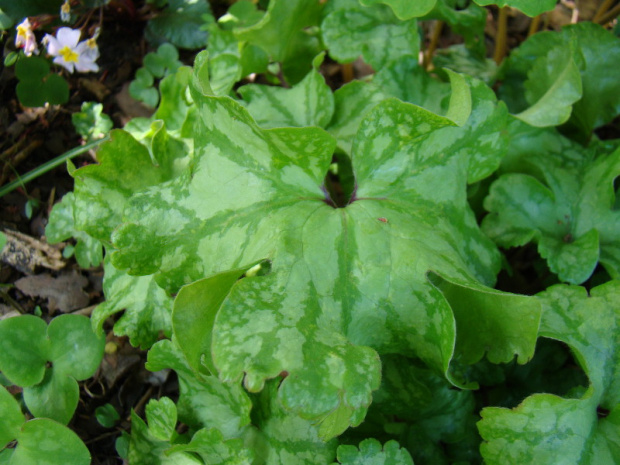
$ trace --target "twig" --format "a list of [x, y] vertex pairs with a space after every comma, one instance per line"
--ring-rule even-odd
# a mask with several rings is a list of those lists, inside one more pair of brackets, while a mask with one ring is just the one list
[[432, 59], [437, 48], [444, 24], [444, 22], [438, 19], [435, 23], [431, 36], [429, 46], [424, 55], [424, 59], [423, 64], [424, 68], [428, 70], [432, 65]]
[[502, 7], [499, 11], [498, 21], [498, 25], [495, 43], [494, 57], [494, 61], [499, 65], [502, 61], [506, 54], [507, 44], [507, 31], [508, 9], [507, 7]]

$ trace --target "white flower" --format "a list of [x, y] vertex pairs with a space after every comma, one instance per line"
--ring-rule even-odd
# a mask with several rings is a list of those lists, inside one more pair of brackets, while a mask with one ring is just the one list
[[81, 32], [67, 27], [64, 27], [57, 30], [56, 38], [47, 34], [44, 39], [49, 54], [55, 57], [53, 62], [64, 67], [70, 72], [76, 71], [81, 72], [98, 71], [99, 67], [95, 62], [99, 56], [99, 52], [96, 43], [94, 39], [89, 39], [85, 41], [79, 42]]
[[68, 22], [71, 20], [71, 16], [70, 11], [71, 13], [71, 7], [69, 1], [70, 0], [65, 0], [65, 1], [61, 7], [60, 14], [61, 20], [64, 22]]
[[25, 55], [30, 57], [33, 53], [38, 54], [39, 52], [34, 34], [31, 28], [31, 25], [27, 17], [18, 25], [16, 29], [17, 33], [15, 41], [15, 46], [18, 48], [23, 47]]

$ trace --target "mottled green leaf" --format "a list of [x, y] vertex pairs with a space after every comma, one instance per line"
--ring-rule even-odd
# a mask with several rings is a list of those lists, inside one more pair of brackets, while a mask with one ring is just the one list
[[485, 57], [485, 55], [480, 55], [470, 50], [462, 44], [459, 44], [437, 50], [433, 58], [433, 64], [438, 68], [447, 67], [457, 72], [471, 76], [482, 81], [489, 86], [494, 83], [497, 71], [497, 65], [493, 60]]
[[112, 129], [113, 124], [109, 116], [103, 112], [103, 104], [94, 102], [82, 102], [81, 111], [71, 114], [72, 122], [76, 130], [82, 137], [85, 141], [90, 142], [103, 137]]
[[18, 444], [8, 463], [10, 465], [87, 465], [91, 463], [91, 459], [88, 449], [77, 435], [68, 428], [52, 420], [44, 418], [38, 418], [24, 423], [17, 437]]
[[[552, 49], [575, 50], [574, 60], [580, 72], [582, 84], [582, 98], [573, 104], [572, 116], [566, 124], [571, 137], [587, 143], [594, 129], [609, 122], [620, 112], [620, 85], [614, 74], [609, 72], [608, 63], [620, 61], [620, 38], [615, 37], [600, 26], [589, 22], [583, 22], [563, 28], [560, 32], [543, 32], [532, 36], [513, 51], [502, 67], [500, 95], [514, 114], [527, 108], [525, 83], [528, 75], [541, 57], [545, 57]], [[566, 68], [567, 63], [558, 61], [555, 65], [559, 67], [553, 74], [559, 75], [562, 69]], [[605, 54], [599, 53], [604, 49]]]
[[65, 195], [59, 203], [55, 204], [50, 214], [48, 223], [45, 230], [47, 241], [51, 244], [57, 243], [71, 238], [75, 238], [76, 244], [74, 251], [78, 264], [83, 268], [88, 268], [98, 266], [101, 262], [103, 258], [103, 251], [102, 244], [97, 240], [82, 231], [76, 230], [74, 220], [74, 203], [75, 199], [74, 194], [71, 192]]
[[279, 379], [275, 379], [267, 382], [265, 389], [254, 397], [253, 423], [258, 429], [248, 439], [258, 459], [270, 465], [302, 465], [330, 463], [335, 457], [338, 443], [336, 439], [326, 440], [319, 436], [319, 428], [311, 422], [291, 413], [282, 407], [277, 395]]
[[155, 282], [151, 276], [130, 276], [126, 272], [115, 268], [106, 256], [104, 267], [104, 275], [103, 288], [106, 300], [95, 308], [92, 315], [92, 321], [93, 327], [100, 331], [105, 321], [111, 316], [119, 312], [124, 311], [123, 315], [114, 323], [114, 334], [121, 336], [128, 336], [133, 346], [148, 348], [156, 341], [161, 333], [170, 336], [172, 331], [171, 319], [172, 307], [172, 298], [162, 289]]
[[532, 241], [537, 243], [541, 255], [546, 258], [550, 268], [564, 281], [576, 284], [581, 283], [588, 279], [599, 261], [613, 278], [620, 276], [620, 261], [619, 250], [620, 213], [613, 209], [615, 198], [613, 182], [620, 172], [620, 150], [592, 159], [588, 152], [584, 152], [580, 160], [572, 161], [561, 154], [534, 161], [542, 170], [545, 184], [531, 175], [512, 173], [503, 175], [492, 185], [490, 193], [485, 202], [485, 207], [490, 213], [483, 221], [482, 229], [502, 247], [520, 246]]
[[56, 318], [48, 326], [39, 318], [29, 315], [25, 315], [18, 317], [0, 321], [0, 338], [2, 351], [0, 355], [0, 369], [13, 383], [24, 387], [24, 399], [30, 411], [36, 416], [45, 416], [67, 424], [74, 413], [79, 398], [77, 381], [91, 377], [99, 365], [103, 356], [104, 338], [95, 336], [92, 332], [89, 321], [86, 317], [75, 315], [63, 315]]
[[[173, 171], [157, 166], [159, 160], [153, 160], [146, 147], [138, 142], [129, 134], [121, 130], [112, 130], [110, 141], [103, 143], [97, 153], [99, 164], [89, 165], [74, 171], [75, 185], [74, 219], [76, 228], [105, 243], [109, 243], [112, 230], [120, 223], [122, 213], [127, 199], [135, 192], [150, 186], [155, 185], [176, 175]], [[166, 168], [177, 165], [172, 161], [183, 158], [187, 154], [183, 151], [167, 154], [171, 162], [164, 164]], [[179, 169], [184, 167], [181, 163]]]
[[499, 7], [504, 7], [506, 6], [518, 9], [527, 15], [533, 17], [554, 9], [556, 2], [555, 0], [475, 0], [476, 3], [483, 6], [492, 5], [496, 5]]
[[356, 2], [338, 2], [325, 17], [321, 25], [322, 35], [331, 57], [341, 62], [350, 62], [362, 56], [375, 70], [379, 70], [393, 61], [407, 56], [417, 59], [420, 45], [416, 19], [404, 21], [399, 20], [388, 6], [380, 5], [374, 5], [370, 7], [364, 7]]
[[[230, 99], [195, 95], [204, 127], [194, 143], [199, 155], [192, 174], [161, 185], [158, 189], [134, 196], [124, 224], [115, 232], [113, 262], [138, 274], [158, 272], [155, 279], [173, 293], [186, 283], [268, 258], [272, 263], [271, 274], [238, 280], [221, 305], [203, 300], [192, 306], [197, 318], [214, 320], [210, 355], [223, 381], [243, 381], [248, 390], [259, 391], [267, 379], [288, 371], [278, 395], [286, 408], [327, 425], [321, 434], [338, 434], [346, 424], [359, 424], [378, 381], [379, 362], [375, 351], [401, 351], [417, 355], [440, 372], [446, 372], [454, 345], [454, 318], [445, 297], [425, 279], [430, 268], [448, 279], [492, 283], [498, 266], [497, 252], [480, 233], [466, 204], [464, 177], [468, 161], [458, 155], [458, 135], [439, 130], [454, 123], [413, 105], [389, 99], [374, 109], [362, 123], [352, 152], [358, 186], [355, 199], [346, 208], [336, 209], [326, 203], [321, 186], [335, 143], [324, 131], [313, 128], [260, 129], [243, 108]], [[439, 175], [450, 187], [438, 192], [434, 183]], [[185, 333], [177, 333], [179, 344], [185, 344]], [[148, 218], [136, 213], [149, 209]], [[386, 268], [393, 270], [388, 277], [381, 270]]]
[[25, 420], [18, 403], [15, 399], [4, 387], [0, 387], [0, 411], [2, 411], [2, 415], [0, 418], [0, 449], [4, 448], [7, 444], [18, 436], [20, 429]]
[[[131, 433], [129, 442], [128, 461], [133, 465], [203, 465], [201, 461], [190, 454], [183, 452], [178, 452], [167, 454], [172, 444], [169, 439], [161, 439], [157, 433], [162, 433], [161, 429], [157, 423], [161, 419], [165, 422], [173, 420], [169, 415], [172, 411], [176, 412], [174, 404], [170, 402], [166, 402], [165, 406], [162, 411], [162, 405], [159, 401], [151, 400], [147, 406], [153, 404], [153, 407], [147, 411], [147, 418], [148, 424], [132, 411], [131, 418]], [[174, 429], [174, 425], [167, 424], [168, 428]], [[155, 427], [150, 426], [152, 420]]]
[[174, 437], [177, 420], [177, 412], [176, 407], [173, 401], [167, 397], [163, 397], [158, 400], [152, 399], [146, 406], [145, 410], [149, 425], [150, 432], [154, 437], [163, 441], [170, 440]]
[[244, 439], [238, 438], [225, 440], [221, 432], [216, 429], [201, 429], [193, 436], [191, 441], [187, 444], [174, 446], [168, 451], [173, 452], [193, 452], [199, 455], [203, 461], [205, 465], [252, 465], [254, 463], [254, 454], [251, 450], [244, 446]]
[[[456, 54], [457, 58], [463, 58], [464, 56], [475, 57], [483, 61], [486, 54], [486, 48], [484, 45], [484, 39], [485, 27], [487, 19], [487, 9], [481, 7], [472, 1], [464, 7], [464, 3], [457, 0], [437, 0], [433, 9], [419, 21], [426, 21], [430, 19], [437, 19], [447, 24], [454, 33], [462, 35], [466, 43], [455, 47], [462, 47], [470, 53], [464, 54]], [[460, 72], [464, 72], [463, 66], [453, 62], [449, 65], [443, 65]], [[490, 83], [477, 74], [467, 73], [474, 77], [485, 80], [486, 84]], [[442, 48], [436, 51], [435, 56], [445, 50], [447, 48]], [[494, 64], [493, 60], [489, 60]]]
[[323, 58], [319, 57], [312, 71], [298, 84], [291, 89], [262, 85], [252, 84], [240, 87], [237, 91], [247, 103], [247, 109], [261, 127], [270, 128], [289, 126], [303, 127], [308, 126], [325, 127], [331, 119], [334, 109], [334, 99], [331, 90], [317, 69]]
[[400, 445], [395, 441], [388, 441], [383, 447], [376, 439], [366, 439], [359, 444], [359, 450], [356, 446], [342, 445], [338, 447], [337, 454], [338, 462], [334, 462], [332, 465], [342, 464], [343, 465], [413, 465], [413, 461], [406, 449], [400, 448]]
[[452, 94], [448, 84], [433, 78], [412, 60], [400, 60], [384, 68], [376, 75], [371, 83], [351, 82], [335, 92], [335, 115], [327, 129], [337, 138], [339, 148], [350, 154], [352, 140], [359, 127], [359, 123], [369, 110], [386, 97], [396, 97], [402, 100], [419, 105], [438, 114], [444, 114], [463, 126], [444, 131], [443, 137], [451, 137], [454, 145], [451, 149], [460, 155], [469, 159], [468, 183], [473, 183], [486, 177], [496, 170], [509, 145], [505, 135], [507, 111], [503, 103], [498, 103], [493, 91], [481, 81], [449, 72], [452, 85]]
[[526, 98], [532, 106], [514, 116], [533, 126], [541, 127], [550, 126], [557, 126], [567, 121], [572, 113], [572, 104], [582, 98], [582, 84], [579, 69], [572, 57], [573, 53], [569, 50], [558, 47], [553, 49], [545, 56], [538, 58], [528, 74], [528, 79], [525, 83]]
[[569, 345], [574, 352], [577, 360], [590, 379], [590, 387], [580, 399], [567, 399], [548, 394], [536, 394], [529, 397], [519, 406], [513, 410], [493, 408], [485, 408], [482, 412], [483, 419], [478, 426], [485, 442], [480, 450], [488, 463], [552, 463], [612, 465], [620, 460], [620, 449], [618, 445], [618, 414], [620, 402], [620, 354], [618, 350], [620, 339], [618, 328], [620, 320], [620, 282], [613, 281], [588, 291], [580, 287], [556, 285], [540, 295], [544, 308], [540, 335], [562, 341]]
[[147, 369], [154, 371], [171, 368], [175, 370], [179, 378], [180, 395], [177, 407], [180, 421], [196, 429], [205, 428], [209, 429], [214, 428], [221, 432], [226, 439], [233, 438], [239, 436], [246, 426], [250, 424], [250, 412], [252, 404], [245, 391], [238, 385], [224, 384], [216, 376], [202, 376], [191, 369], [175, 341], [165, 340], [155, 344], [148, 354]]
[[365, 6], [370, 6], [381, 3], [389, 6], [400, 20], [406, 20], [426, 15], [427, 13], [431, 11], [438, 0], [422, 0], [413, 2], [406, 0], [360, 0], [360, 3]]
[[[416, 463], [452, 463], [468, 459], [467, 452], [461, 453], [461, 449], [476, 451], [481, 438], [472, 437], [471, 432], [474, 427], [476, 418], [474, 414], [475, 400], [472, 391], [455, 389], [444, 377], [419, 365], [418, 361], [395, 355], [381, 357], [383, 365], [381, 388], [373, 395], [373, 403], [369, 411], [371, 418], [380, 419], [381, 427], [379, 431], [387, 433], [381, 436], [383, 442], [388, 437], [395, 439], [404, 447], [408, 449]], [[355, 441], [355, 430], [351, 430], [344, 434], [353, 438], [346, 437], [347, 444]], [[366, 437], [373, 432], [366, 432]], [[365, 423], [359, 428], [364, 428]]]

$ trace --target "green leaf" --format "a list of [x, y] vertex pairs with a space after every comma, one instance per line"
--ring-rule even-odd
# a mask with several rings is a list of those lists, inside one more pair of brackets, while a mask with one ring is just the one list
[[208, 38], [207, 32], [202, 29], [209, 19], [213, 21], [211, 14], [209, 3], [205, 0], [168, 0], [166, 8], [155, 17], [148, 22], [145, 34], [149, 41], [158, 43], [165, 42], [170, 42], [177, 47], [188, 49], [197, 49], [205, 46]]
[[283, 62], [292, 57], [295, 49], [295, 44], [304, 33], [302, 29], [317, 25], [322, 5], [314, 0], [271, 0], [269, 4], [267, 11], [259, 21], [249, 27], [239, 28], [234, 30], [235, 35], [239, 41], [244, 41], [262, 48], [268, 53], [271, 61]]
[[289, 126], [301, 127], [310, 126], [325, 127], [331, 119], [334, 109], [334, 99], [331, 90], [317, 69], [323, 57], [319, 57], [313, 69], [302, 81], [291, 89], [253, 84], [240, 87], [237, 91], [247, 103], [247, 109], [259, 125], [265, 128], [271, 128]]
[[150, 276], [130, 276], [125, 272], [114, 267], [107, 256], [104, 265], [104, 275], [103, 288], [106, 300], [95, 308], [92, 315], [92, 321], [93, 327], [100, 331], [105, 321], [111, 316], [119, 312], [124, 311], [123, 315], [114, 323], [114, 333], [119, 336], [128, 336], [133, 346], [147, 348], [157, 341], [161, 332], [170, 337], [172, 330], [171, 324], [172, 300], [164, 290], [160, 288]]
[[420, 44], [416, 19], [400, 21], [388, 6], [376, 5], [369, 7], [363, 7], [355, 2], [344, 2], [341, 7], [335, 6], [325, 17], [321, 25], [322, 35], [331, 57], [341, 62], [352, 62], [361, 55], [375, 70], [379, 70], [393, 61], [405, 57], [412, 57], [417, 60]]
[[154, 345], [148, 352], [147, 370], [156, 371], [167, 369], [173, 369], [179, 377], [180, 395], [177, 407], [179, 420], [195, 429], [205, 428], [209, 429], [214, 428], [223, 434], [224, 438], [228, 439], [238, 437], [250, 423], [250, 413], [252, 404], [247, 394], [241, 386], [222, 383], [216, 376], [204, 376], [192, 370], [176, 342], [168, 340], [163, 340]]
[[48, 223], [45, 230], [47, 241], [51, 244], [58, 243], [71, 238], [75, 238], [77, 242], [74, 250], [77, 261], [81, 268], [89, 268], [98, 266], [101, 262], [103, 258], [102, 243], [83, 232], [75, 229], [74, 216], [74, 211], [75, 199], [74, 194], [71, 192], [65, 195], [59, 203], [55, 204], [50, 214]]
[[[574, 352], [577, 360], [590, 379], [590, 387], [580, 399], [567, 399], [548, 394], [536, 394], [529, 397], [519, 406], [513, 410], [493, 408], [483, 408], [479, 430], [485, 441], [481, 448], [485, 460], [492, 463], [508, 460], [517, 463], [562, 463], [611, 465], [620, 459], [620, 450], [618, 446], [618, 416], [620, 400], [618, 378], [620, 368], [619, 335], [620, 309], [618, 305], [620, 294], [620, 283], [616, 280], [588, 291], [580, 287], [555, 285], [540, 295], [544, 308], [540, 335], [562, 341], [569, 345]], [[608, 412], [603, 415], [598, 415], [602, 411]]]
[[370, 6], [381, 3], [389, 6], [400, 20], [406, 20], [426, 15], [427, 13], [431, 11], [438, 0], [424, 0], [413, 2], [405, 0], [360, 0], [360, 3], [365, 6]]
[[[463, 36], [465, 44], [440, 49], [435, 52], [434, 60], [438, 54], [456, 46], [456, 50], [466, 50], [466, 53], [457, 53], [456, 57], [461, 59], [465, 58], [470, 60], [474, 58], [480, 61], [485, 61], [486, 51], [484, 44], [484, 34], [487, 17], [487, 10], [472, 2], [463, 9], [463, 3], [458, 0], [438, 0], [430, 13], [419, 20], [436, 19], [442, 21], [448, 25], [453, 32]], [[456, 71], [465, 72], [461, 65], [453, 62], [439, 67], [448, 67]], [[472, 76], [484, 80], [482, 76], [475, 74], [467, 73]], [[493, 60], [488, 60], [489, 63], [496, 64]], [[485, 80], [488, 84], [491, 82]]]
[[46, 338], [47, 327], [44, 321], [32, 315], [25, 315], [20, 317], [7, 319], [0, 321], [0, 367], [0, 371], [15, 384], [24, 387], [33, 385], [42, 381], [45, 374], [45, 366], [49, 349], [49, 342]]
[[12, 0], [0, 0], [0, 8], [16, 22], [22, 21], [25, 17], [38, 15], [47, 13], [50, 14], [58, 14], [62, 1], [63, 0], [32, 0], [16, 2]]
[[348, 445], [342, 445], [338, 447], [337, 454], [338, 462], [334, 462], [332, 465], [342, 464], [343, 465], [413, 465], [413, 461], [409, 453], [395, 441], [388, 441], [383, 447], [376, 439], [366, 439], [359, 444], [359, 451], [357, 447]]
[[570, 50], [566, 50], [558, 47], [553, 49], [545, 56], [537, 59], [528, 75], [528, 79], [525, 84], [526, 92], [526, 98], [532, 106], [514, 116], [535, 127], [557, 126], [567, 121], [571, 115], [573, 103], [581, 99], [582, 95], [581, 75]]
[[37, 317], [25, 315], [18, 317], [0, 321], [1, 348], [0, 369], [13, 383], [24, 387], [24, 399], [30, 411], [36, 416], [45, 416], [67, 424], [71, 418], [78, 403], [78, 389], [77, 382], [93, 375], [103, 356], [104, 338], [95, 336], [92, 332], [88, 318], [76, 315], [63, 315], [54, 319], [48, 327]]
[[47, 103], [54, 105], [67, 103], [69, 96], [69, 86], [65, 79], [56, 74], [50, 73], [50, 66], [48, 61], [39, 57], [32, 56], [30, 57], [23, 57], [18, 60], [15, 66], [15, 73], [19, 81], [16, 90], [17, 95], [22, 105], [32, 107], [38, 107], [43, 106]]
[[159, 100], [159, 92], [153, 87], [154, 83], [154, 76], [145, 68], [140, 68], [136, 71], [136, 75], [134, 80], [130, 82], [129, 89], [130, 96], [140, 101], [153, 108], [156, 107]]
[[159, 78], [175, 73], [183, 64], [178, 60], [179, 56], [177, 48], [173, 45], [169, 43], [164, 43], [158, 47], [157, 51], [149, 53], [144, 57], [144, 66], [154, 77]]
[[90, 102], [82, 102], [81, 111], [71, 115], [73, 124], [77, 132], [81, 135], [84, 140], [88, 142], [104, 137], [113, 127], [113, 123], [108, 115], [102, 113], [103, 107], [102, 103]]
[[4, 448], [8, 443], [17, 438], [21, 427], [25, 420], [18, 403], [15, 399], [4, 387], [0, 387], [0, 409], [3, 413], [0, 419], [0, 449]]
[[24, 423], [17, 437], [18, 444], [8, 463], [10, 465], [64, 465], [68, 464], [87, 465], [91, 463], [91, 459], [88, 449], [77, 435], [66, 427], [52, 420], [44, 418], [38, 418]]
[[110, 428], [114, 427], [116, 423], [120, 420], [120, 416], [118, 412], [112, 404], [107, 403], [101, 406], [100, 406], [95, 409], [95, 416], [99, 424], [106, 428]]
[[599, 261], [613, 278], [620, 276], [620, 259], [618, 252], [620, 212], [613, 210], [615, 195], [613, 188], [614, 179], [620, 174], [620, 149], [611, 154], [601, 156], [592, 160], [588, 153], [583, 153], [580, 160], [572, 161], [562, 153], [534, 161], [535, 165], [542, 167], [543, 181], [530, 175], [513, 173], [502, 175], [492, 186], [484, 205], [490, 213], [482, 223], [483, 230], [502, 247], [520, 246], [532, 241], [537, 243], [540, 254], [547, 259], [550, 268], [562, 280], [576, 285], [588, 279]]
[[[611, 61], [620, 60], [620, 39], [614, 36], [600, 26], [589, 22], [566, 26], [559, 32], [546, 32], [535, 34], [513, 51], [502, 67], [502, 79], [503, 85], [500, 89], [500, 95], [507, 103], [512, 112], [520, 112], [528, 106], [525, 100], [526, 92], [524, 85], [531, 70], [536, 65], [542, 70], [545, 65], [537, 61], [556, 48], [561, 51], [553, 52], [561, 55], [562, 51], [575, 50], [574, 60], [580, 72], [582, 84], [582, 98], [573, 104], [572, 116], [566, 124], [568, 133], [577, 140], [585, 143], [590, 139], [593, 129], [609, 122], [620, 113], [620, 84], [608, 72], [607, 64]], [[568, 64], [556, 58], [552, 61], [556, 66], [548, 76], [559, 76]], [[572, 76], [575, 72], [569, 67], [567, 73]], [[604, 57], [600, 52], [601, 48], [605, 50]], [[536, 86], [535, 82], [528, 85]]]
[[533, 17], [554, 9], [556, 4], [556, 0], [475, 0], [476, 3], [483, 6], [492, 5], [496, 5], [499, 7], [504, 7], [506, 6], [518, 9], [527, 15]]

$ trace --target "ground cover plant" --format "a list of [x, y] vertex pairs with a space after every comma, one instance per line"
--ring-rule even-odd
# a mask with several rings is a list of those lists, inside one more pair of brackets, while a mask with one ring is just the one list
[[[146, 370], [175, 379], [175, 390], [140, 393], [124, 427], [111, 403], [98, 406], [97, 419], [115, 441], [117, 459], [130, 464], [380, 464], [614, 464], [620, 462], [620, 223], [617, 177], [620, 173], [617, 117], [620, 112], [620, 44], [609, 3], [597, 5], [591, 19], [536, 33], [540, 15], [554, 9], [556, 1], [488, 1], [304, 0], [236, 1], [219, 16], [204, 3], [174, 0], [153, 3], [159, 12], [145, 28], [154, 45], [129, 87], [129, 93], [153, 107], [152, 116], [134, 118], [116, 130], [94, 104], [84, 105], [73, 119], [84, 140], [97, 147], [95, 164], [66, 163], [75, 187], [50, 212], [46, 233], [49, 242], [73, 241], [70, 251], [83, 269], [103, 264], [103, 301], [89, 316], [65, 315], [46, 321], [30, 314], [0, 320], [0, 393], [0, 464], [87, 463], [94, 459], [70, 424], [80, 397], [76, 383], [92, 376], [113, 339], [123, 337], [146, 353]], [[529, 34], [503, 58], [507, 13], [518, 10], [532, 17]], [[486, 57], [485, 27], [489, 13], [498, 14], [494, 61]], [[435, 51], [442, 27], [451, 29], [463, 40]], [[182, 63], [178, 49], [198, 49], [191, 67]], [[339, 70], [342, 83], [330, 76], [330, 68]], [[424, 41], [427, 26], [433, 26], [429, 43]], [[0, 1], [8, 16], [15, 12]]]

